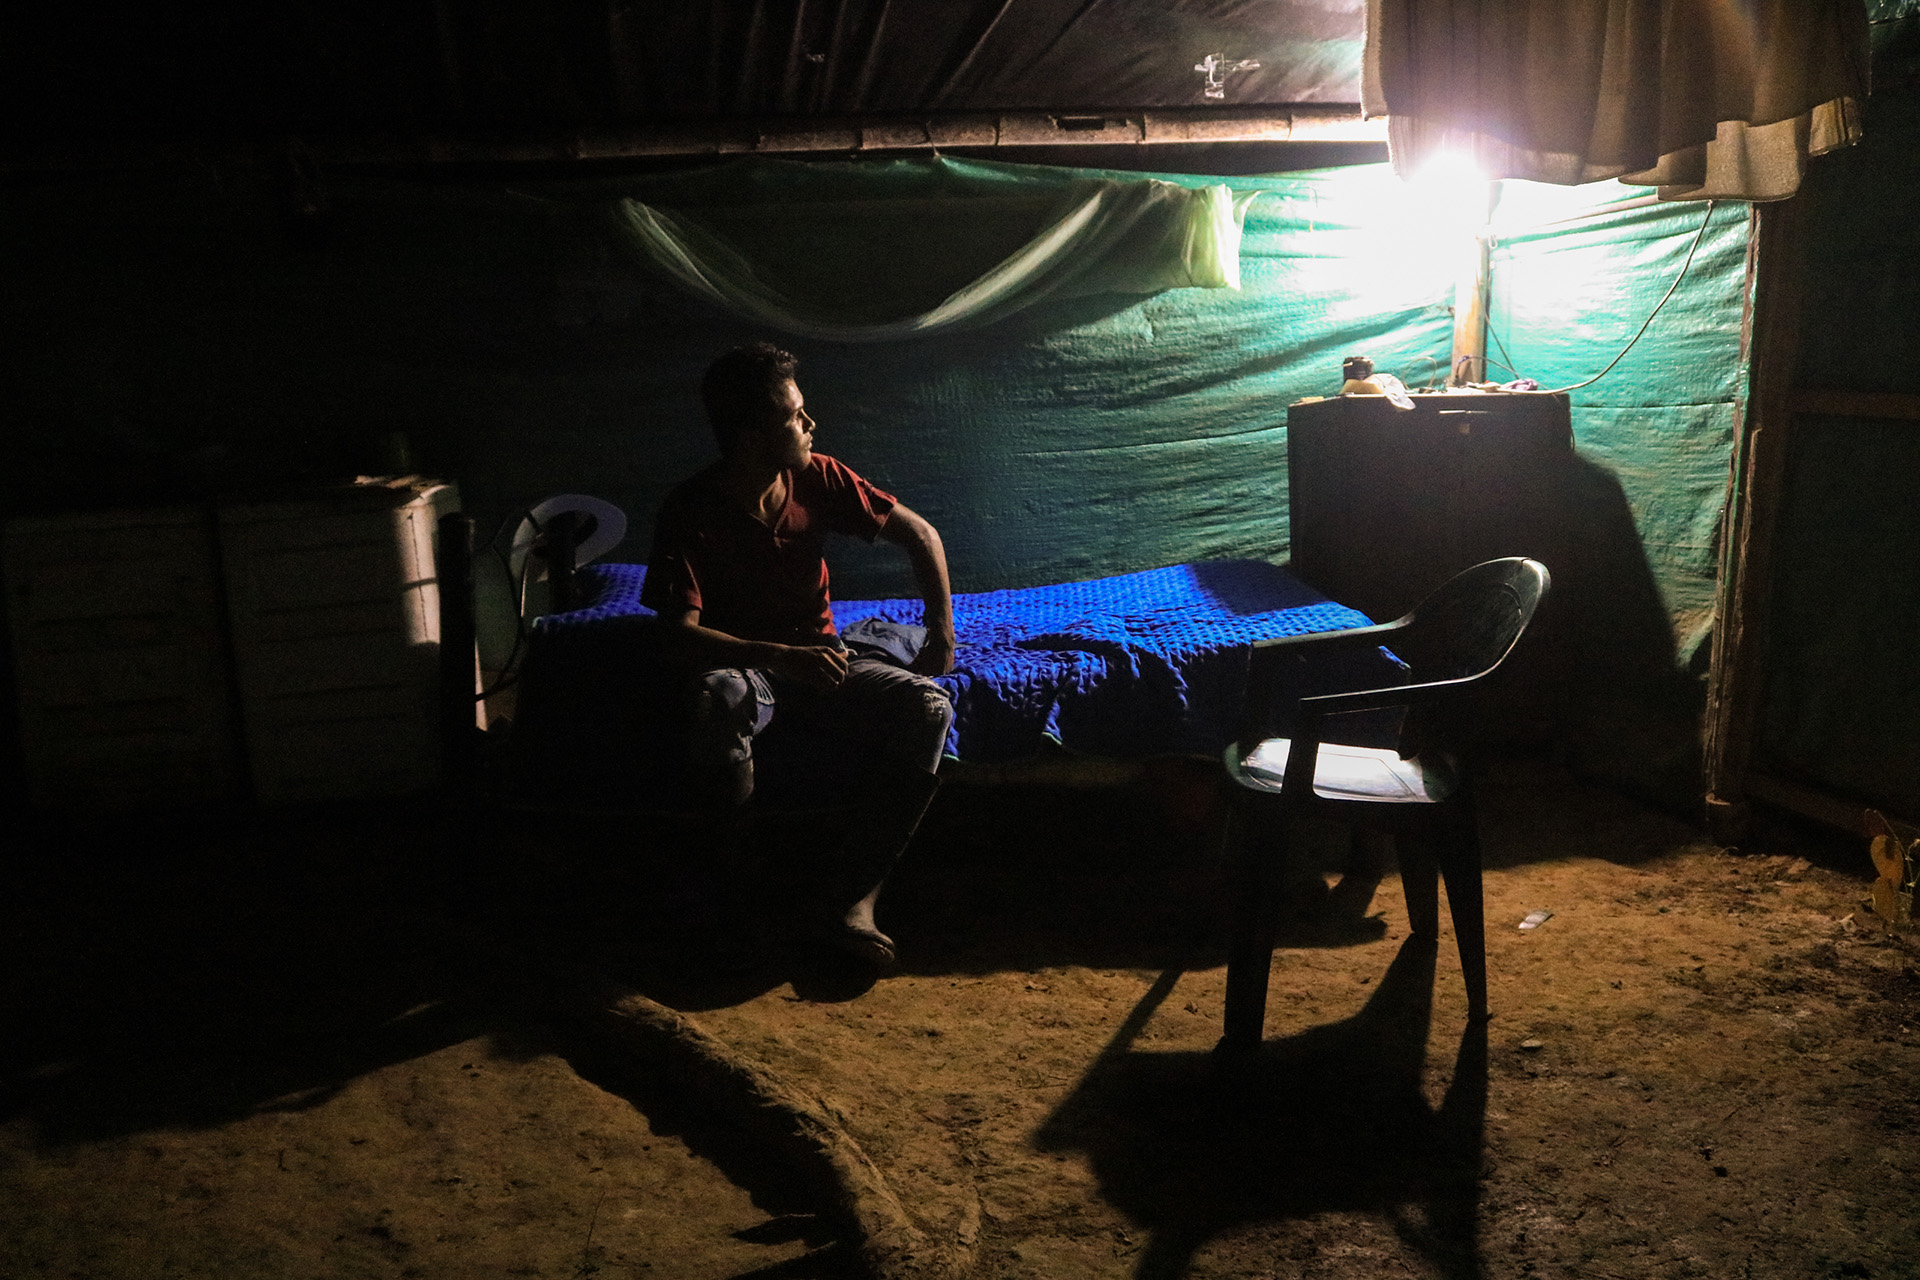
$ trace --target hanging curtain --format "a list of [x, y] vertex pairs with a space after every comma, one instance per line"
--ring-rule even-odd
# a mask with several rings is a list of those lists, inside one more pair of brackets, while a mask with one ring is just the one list
[[[780, 208], [761, 204], [742, 210], [718, 206], [671, 208], [629, 197], [613, 202], [610, 218], [619, 244], [693, 294], [742, 316], [791, 334], [848, 342], [893, 341], [986, 326], [1044, 300], [1111, 294], [1144, 295], [1181, 287], [1238, 288], [1241, 228], [1254, 192], [1237, 196], [1226, 186], [1191, 188], [1160, 180], [1048, 180], [1013, 178], [1006, 168], [941, 158], [851, 170], [832, 199]], [[973, 225], [938, 228], [934, 206], [913, 198], [930, 174], [901, 166], [931, 167], [949, 195], [981, 195], [965, 206]], [[815, 257], [836, 254], [857, 259], [823, 271]], [[904, 241], [896, 232], [903, 223], [924, 225], [925, 233]], [[815, 243], [805, 243], [806, 224], [824, 228]], [[813, 275], [795, 287], [795, 270], [812, 266]], [[948, 280], [929, 298], [927, 280]], [[957, 260], [963, 281], [949, 290]]]
[[1366, 115], [1387, 115], [1392, 161], [1405, 177], [1439, 154], [1469, 155], [1485, 175], [1572, 185], [1607, 178], [1658, 187], [1661, 198], [1782, 199], [1796, 191], [1809, 156], [1857, 141], [1867, 85], [1867, 22], [1862, 0], [1370, 0], [1362, 95]]

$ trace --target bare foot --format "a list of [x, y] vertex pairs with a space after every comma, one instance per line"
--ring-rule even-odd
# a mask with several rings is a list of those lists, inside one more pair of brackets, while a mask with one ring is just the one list
[[816, 941], [869, 964], [877, 969], [891, 969], [897, 960], [894, 941], [872, 924], [870, 915], [865, 916], [855, 908], [839, 918], [830, 917], [820, 922], [809, 935]]

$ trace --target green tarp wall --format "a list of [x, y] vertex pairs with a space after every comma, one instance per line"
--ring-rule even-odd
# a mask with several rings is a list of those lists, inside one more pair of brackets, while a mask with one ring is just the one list
[[1592, 377], [1631, 341], [1693, 253], [1686, 277], [1628, 353], [1602, 379], [1570, 392], [1577, 446], [1583, 458], [1620, 484], [1669, 620], [1678, 661], [1691, 664], [1711, 633], [1719, 536], [1738, 401], [1744, 390], [1739, 331], [1749, 219], [1746, 205], [1656, 205], [1612, 183], [1570, 190], [1534, 184], [1507, 184], [1495, 213], [1489, 345], [1495, 356], [1547, 387], [1571, 387]]
[[[395, 466], [390, 437], [404, 433], [420, 469], [457, 478], [485, 533], [510, 514], [556, 491], [587, 491], [621, 503], [636, 521], [620, 557], [644, 558], [651, 511], [665, 487], [712, 456], [695, 393], [699, 369], [724, 345], [764, 334], [685, 296], [610, 248], [592, 210], [616, 193], [665, 202], [676, 192], [802, 203], [815, 179], [791, 165], [745, 164], [711, 175], [669, 174], [592, 183], [333, 180], [316, 215], [291, 214], [271, 186], [244, 173], [15, 184], [5, 191], [4, 408], [19, 461], [4, 492], [8, 509], [151, 499]], [[1260, 194], [1246, 215], [1240, 291], [1190, 289], [1043, 304], [977, 333], [862, 346], [793, 340], [822, 447], [895, 490], [943, 529], [958, 589], [976, 590], [1086, 577], [1214, 556], [1287, 556], [1285, 414], [1291, 400], [1337, 390], [1341, 356], [1362, 351], [1415, 387], [1445, 376], [1456, 258], [1441, 238], [1446, 220], [1377, 165], [1232, 181]], [[1716, 531], [1736, 397], [1745, 210], [1718, 209], [1683, 283], [1631, 355], [1574, 399], [1577, 440], [1598, 487], [1621, 494], [1640, 539], [1667, 673], [1695, 666], [1709, 622]], [[1618, 352], [1670, 285], [1706, 212], [1700, 205], [1612, 208], [1640, 193], [1604, 183], [1574, 192], [1510, 186], [1497, 203], [1492, 317], [1502, 359], [1551, 388], [1591, 376]], [[891, 183], [912, 189], [912, 169], [883, 163], [852, 179], [872, 183], [872, 211], [767, 224], [796, 248], [858, 261], [878, 282], [887, 253], [950, 263], [987, 254], [1009, 234], [1007, 222], [927, 214], [906, 236], [884, 206]], [[905, 592], [896, 558], [853, 548], [834, 567], [842, 595]]]
[[[1732, 445], [1745, 384], [1740, 331], [1751, 211], [1742, 204], [1662, 204], [1617, 183], [1575, 189], [1505, 183], [1492, 218], [1490, 354], [1547, 387], [1568, 387], [1581, 474], [1569, 514], [1586, 552], [1585, 595], [1579, 604], [1567, 745], [1575, 766], [1690, 811], [1701, 795], [1699, 720], [1710, 659], [1716, 583]], [[1596, 381], [1585, 383], [1625, 350], [1618, 363]]]
[[[1382, 166], [1234, 185], [1262, 191], [1246, 215], [1241, 290], [1176, 289], [1148, 297], [1110, 295], [1043, 304], [979, 332], [868, 346], [777, 337], [803, 357], [803, 384], [820, 427], [819, 445], [889, 486], [943, 529], [959, 590], [978, 590], [1089, 577], [1205, 557], [1286, 555], [1285, 406], [1296, 398], [1337, 389], [1342, 354], [1367, 349], [1387, 368], [1435, 369], [1447, 359], [1452, 281], [1447, 264], [1405, 238], [1419, 217]], [[599, 487], [643, 519], [629, 550], [644, 556], [647, 517], [665, 486], [712, 456], [693, 390], [700, 370], [718, 348], [765, 332], [735, 322], [616, 258], [591, 261], [574, 280], [583, 304], [556, 343], [600, 352], [592, 377], [610, 414], [603, 446], [627, 453]], [[782, 179], [796, 215], [759, 227], [735, 218], [743, 243], [818, 257], [898, 289], [903, 311], [936, 299], [920, 284], [930, 264], [946, 271], [970, 253], [985, 267], [1038, 223], [924, 210], [915, 166], [871, 166], [860, 176], [873, 206], [830, 221], [806, 210], [810, 198], [846, 210], [845, 172], [807, 177], [796, 166], [745, 164], [722, 176], [742, 204], [764, 198], [769, 177]], [[898, 556], [846, 546], [834, 567], [842, 594], [907, 593], [912, 587]], [[709, 179], [690, 197], [683, 178], [620, 186], [657, 202], [716, 198]], [[498, 450], [538, 450], [538, 439], [503, 430]], [[796, 243], [795, 223], [813, 234], [810, 243]], [[913, 212], [903, 222], [890, 195]]]

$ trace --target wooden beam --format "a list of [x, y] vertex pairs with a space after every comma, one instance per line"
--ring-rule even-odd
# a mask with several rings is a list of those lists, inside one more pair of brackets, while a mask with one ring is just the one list
[[1920, 421], [1920, 394], [1855, 392], [1801, 389], [1792, 393], [1790, 403], [1793, 414]]
[[[895, 152], [947, 149], [1275, 142], [1318, 144], [1386, 141], [1385, 119], [1364, 120], [1357, 105], [1280, 104], [1267, 106], [988, 112], [943, 112], [866, 116], [777, 117], [764, 119], [651, 122], [537, 133], [303, 134], [297, 143], [312, 160], [326, 166], [484, 164], [768, 154]], [[90, 169], [259, 157], [264, 149], [253, 139], [189, 138], [127, 146], [79, 143], [37, 152], [21, 147], [0, 156], [0, 173]], [[263, 148], [278, 156], [293, 142], [283, 137]]]
[[[1865, 838], [1870, 834], [1865, 823], [1865, 812], [1878, 807], [1859, 801], [1837, 797], [1813, 787], [1757, 771], [1749, 771], [1745, 778], [1746, 791], [1754, 799]], [[1920, 828], [1919, 823], [1879, 810], [1895, 827]]]

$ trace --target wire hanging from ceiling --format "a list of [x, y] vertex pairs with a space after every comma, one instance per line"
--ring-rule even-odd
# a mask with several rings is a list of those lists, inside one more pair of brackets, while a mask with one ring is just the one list
[[1706, 213], [1678, 273], [1663, 296], [1632, 338], [1600, 372], [1580, 382], [1551, 390], [1548, 394], [1560, 394], [1588, 386], [1606, 376], [1637, 343], [1675, 292], [1687, 273], [1709, 225], [1718, 201], [1710, 199], [1707, 203]]

